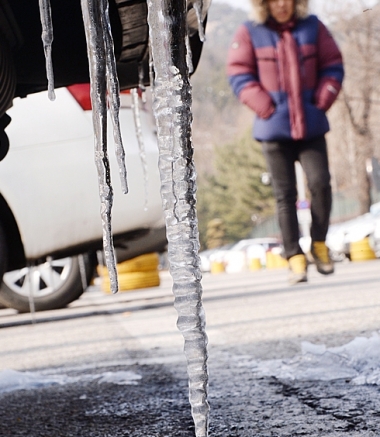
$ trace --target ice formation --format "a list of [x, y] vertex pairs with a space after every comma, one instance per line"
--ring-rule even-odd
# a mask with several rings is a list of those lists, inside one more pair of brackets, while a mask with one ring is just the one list
[[115, 146], [115, 152], [118, 164], [121, 184], [123, 193], [128, 193], [127, 172], [125, 162], [125, 152], [122, 139], [119, 119], [120, 101], [120, 89], [117, 74], [116, 60], [114, 54], [114, 46], [109, 17], [108, 6], [108, 0], [103, 0], [99, 3], [103, 3], [101, 20], [102, 20], [106, 60], [106, 64], [107, 94], [113, 127], [113, 131]]
[[48, 96], [50, 100], [55, 100], [54, 85], [54, 77], [52, 61], [52, 53], [53, 31], [53, 26], [52, 22], [50, 0], [39, 0], [40, 16], [42, 27], [42, 39], [43, 45], [46, 61], [46, 68], [48, 83]]
[[140, 63], [138, 67], [139, 85], [139, 91], [141, 92], [141, 96], [142, 102], [144, 105], [146, 102], [146, 88], [144, 84], [144, 68], [142, 63]]
[[32, 322], [34, 325], [35, 321], [35, 312], [34, 291], [34, 285], [33, 281], [34, 275], [34, 271], [35, 267], [31, 264], [28, 268], [28, 272], [27, 276], [29, 289], [28, 298], [29, 302], [29, 306]]
[[190, 38], [188, 34], [186, 36], [186, 60], [188, 68], [190, 74], [194, 71], [194, 67], [193, 65], [191, 47], [190, 42]]
[[54, 385], [64, 385], [78, 382], [93, 381], [97, 380], [98, 384], [106, 383], [118, 385], [136, 385], [142, 378], [142, 376], [132, 371], [109, 371], [101, 373], [89, 374], [88, 373], [77, 376], [70, 376], [65, 374], [46, 372], [24, 372], [11, 369], [7, 369], [0, 371], [0, 393], [4, 393], [19, 390], [34, 389]]
[[[116, 67], [114, 66], [113, 51], [109, 33], [108, 4], [107, 0], [81, 0], [82, 11], [86, 36], [89, 62], [91, 86], [91, 98], [93, 110], [93, 120], [95, 136], [95, 160], [98, 173], [99, 190], [101, 203], [101, 214], [103, 230], [103, 248], [110, 279], [110, 288], [113, 293], [118, 292], [118, 279], [116, 267], [116, 261], [113, 244], [111, 224], [111, 215], [113, 200], [113, 192], [110, 175], [110, 167], [107, 149], [107, 90], [114, 94], [118, 89], [116, 74]], [[114, 118], [118, 112], [118, 96], [110, 96], [112, 102], [111, 107], [114, 120], [114, 126], [118, 126], [118, 117]], [[125, 192], [127, 187], [125, 182]]]
[[193, 7], [195, 11], [197, 16], [198, 24], [199, 37], [202, 42], [206, 41], [205, 40], [205, 35], [203, 21], [204, 17], [203, 16], [203, 6], [204, 0], [195, 0], [193, 4]]
[[[205, 318], [202, 302], [202, 293], [200, 263], [198, 255], [199, 246], [198, 225], [195, 205], [196, 179], [191, 138], [191, 87], [189, 81], [190, 45], [186, 38], [197, 30], [202, 41], [204, 37], [203, 23], [205, 15], [203, 7], [205, 2], [209, 4], [211, 0], [148, 0], [148, 18], [151, 46], [151, 57], [154, 70], [154, 112], [157, 124], [159, 149], [159, 167], [161, 178], [161, 191], [166, 221], [170, 270], [173, 280], [173, 290], [178, 318], [177, 324], [184, 337], [185, 343], [184, 349], [188, 364], [189, 386], [189, 396], [195, 427], [196, 437], [208, 437], [209, 405], [207, 399], [208, 380], [207, 363], [207, 336], [205, 330]], [[103, 244], [106, 263], [109, 273], [112, 293], [118, 289], [115, 255], [113, 247], [111, 227], [111, 213], [113, 198], [107, 149], [107, 90], [110, 96], [114, 126], [118, 129], [119, 92], [108, 13], [108, 0], [81, 0], [90, 68], [91, 95], [95, 136], [95, 157], [98, 173], [103, 229]], [[50, 6], [47, 0], [40, 0], [43, 34], [48, 29], [51, 33], [43, 44], [51, 49], [52, 25], [46, 18], [46, 5]], [[190, 15], [195, 12], [197, 25], [196, 29], [189, 18], [188, 11]], [[121, 146], [121, 137], [116, 129], [115, 142]], [[120, 156], [120, 160], [124, 161], [124, 156]]]
[[324, 345], [317, 345], [307, 342], [302, 342], [302, 354], [292, 359], [260, 361], [254, 364], [253, 371], [263, 376], [274, 376], [280, 379], [284, 379], [310, 381], [330, 381], [340, 379], [346, 379], [350, 380], [352, 384], [359, 385], [367, 384], [380, 385], [380, 335], [374, 332], [371, 337], [357, 337], [350, 342], [342, 346], [328, 348]]
[[[132, 111], [133, 111], [136, 136], [139, 148], [139, 154], [142, 165], [144, 178], [145, 202], [145, 209], [147, 209], [147, 204], [148, 194], [147, 189], [148, 185], [147, 166], [146, 156], [143, 136], [142, 132], [139, 105], [139, 97], [137, 89], [131, 89], [132, 103]], [[141, 88], [140, 86], [140, 90], [143, 91]]]
[[[110, 169], [107, 148], [107, 95], [108, 97], [114, 135], [116, 157], [118, 163], [123, 193], [128, 193], [127, 176], [125, 164], [125, 153], [122, 142], [119, 120], [119, 110], [120, 106], [119, 85], [113, 48], [113, 43], [108, 10], [108, 0], [81, 0], [81, 4], [87, 43], [91, 84], [91, 97], [93, 108], [93, 120], [95, 135], [95, 159], [98, 175], [101, 204], [101, 212], [103, 231], [103, 245], [105, 256], [105, 260], [109, 273], [112, 293], [118, 292], [118, 282], [111, 226], [111, 214], [113, 199], [113, 193], [110, 176]], [[52, 22], [50, 0], [39, 0], [40, 14], [42, 29], [42, 38], [46, 59], [46, 66], [48, 81], [49, 98], [54, 101], [54, 82], [52, 60], [53, 27]]]
[[208, 425], [209, 407], [207, 399], [208, 378], [207, 369], [207, 337], [205, 331], [205, 318], [201, 298], [202, 294], [200, 264], [198, 255], [199, 243], [197, 218], [195, 209], [196, 175], [193, 160], [193, 149], [191, 139], [191, 89], [186, 58], [186, 1], [148, 0], [148, 19], [155, 76], [153, 91], [153, 107], [158, 130], [159, 156], [159, 167], [161, 178], [161, 191], [166, 222], [170, 271], [173, 278], [173, 291], [175, 298], [175, 307], [178, 313], [177, 326], [184, 336], [185, 344], [184, 349], [188, 364], [189, 386], [189, 395], [197, 437], [206, 437], [208, 433]]

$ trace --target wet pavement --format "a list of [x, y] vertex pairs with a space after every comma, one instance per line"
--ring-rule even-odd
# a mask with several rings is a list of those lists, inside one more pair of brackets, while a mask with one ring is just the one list
[[[7, 368], [39, 375], [39, 386], [0, 394], [1, 436], [130, 437], [195, 437], [187, 393], [187, 378], [181, 335], [176, 328], [170, 277], [163, 272], [161, 287], [107, 296], [95, 286], [67, 309], [37, 314], [33, 325], [29, 315], [19, 315], [11, 310], [0, 310], [0, 376]], [[329, 277], [319, 276], [311, 266], [309, 284], [287, 287], [285, 269], [214, 275], [205, 274], [203, 282], [209, 344], [210, 406], [210, 436], [227, 437], [321, 436], [380, 436], [380, 388], [376, 385], [354, 385], [350, 378], [309, 381], [261, 375], [253, 370], [253, 363], [296, 357], [301, 354], [301, 342], [306, 341], [331, 347], [344, 345], [359, 336], [370, 337], [373, 332], [380, 330], [380, 260], [361, 263], [338, 263], [336, 275]], [[103, 375], [127, 371], [139, 377], [120, 384], [114, 379], [102, 383]], [[43, 383], [51, 378], [55, 383]]]

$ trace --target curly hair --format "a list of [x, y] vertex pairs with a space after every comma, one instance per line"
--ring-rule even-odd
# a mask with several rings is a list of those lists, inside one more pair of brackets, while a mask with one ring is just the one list
[[[250, 0], [253, 8], [251, 16], [257, 23], [261, 24], [266, 22], [268, 18], [269, 14], [268, 4], [268, 0]], [[300, 18], [304, 18], [308, 16], [308, 0], [295, 0], [296, 17]]]

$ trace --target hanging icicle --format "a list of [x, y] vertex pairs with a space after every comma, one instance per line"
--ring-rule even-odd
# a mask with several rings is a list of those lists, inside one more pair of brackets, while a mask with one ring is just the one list
[[194, 68], [192, 58], [192, 52], [191, 48], [189, 35], [187, 33], [186, 38], [186, 60], [189, 72], [189, 74], [192, 74], [194, 70]]
[[42, 26], [42, 39], [46, 62], [46, 70], [48, 82], [48, 95], [49, 99], [53, 101], [55, 100], [54, 83], [54, 77], [52, 61], [52, 54], [53, 32], [53, 26], [52, 21], [50, 0], [39, 0], [40, 19]]
[[203, 22], [204, 18], [203, 14], [204, 0], [195, 0], [193, 4], [193, 7], [196, 13], [198, 22], [198, 28], [199, 38], [203, 43], [205, 40], [205, 35], [204, 26]]
[[115, 152], [119, 168], [122, 190], [124, 194], [128, 193], [127, 174], [125, 163], [125, 152], [122, 141], [119, 117], [120, 103], [120, 89], [117, 74], [116, 62], [114, 54], [114, 46], [109, 17], [109, 7], [108, 0], [99, 0], [101, 4], [101, 8], [103, 12], [102, 17], [103, 34], [105, 47], [106, 61], [107, 81], [108, 99], [109, 97], [111, 117], [113, 125], [113, 130], [115, 146]]
[[146, 88], [144, 84], [144, 67], [142, 63], [139, 63], [138, 68], [139, 85], [139, 89], [141, 93], [141, 95], [142, 103], [145, 104], [146, 102]]
[[142, 166], [144, 179], [144, 190], [145, 194], [144, 209], [147, 210], [148, 206], [148, 172], [146, 156], [144, 141], [141, 124], [141, 118], [139, 106], [139, 91], [135, 88], [131, 90], [132, 104], [132, 110], [134, 118], [135, 129], [139, 150], [139, 155]]
[[148, 0], [148, 19], [155, 77], [154, 82], [154, 101], [153, 105], [158, 131], [159, 155], [159, 165], [161, 180], [161, 187], [166, 223], [170, 271], [173, 278], [173, 291], [175, 298], [175, 307], [178, 313], [177, 325], [185, 340], [184, 351], [187, 359], [189, 380], [189, 395], [195, 427], [196, 437], [206, 437], [208, 433], [209, 407], [207, 399], [208, 380], [207, 367], [207, 336], [205, 330], [205, 316], [202, 304], [202, 293], [200, 263], [198, 255], [199, 245], [198, 225], [195, 206], [196, 176], [193, 159], [193, 149], [191, 141], [191, 89], [189, 81], [189, 73], [186, 60], [186, 0]]

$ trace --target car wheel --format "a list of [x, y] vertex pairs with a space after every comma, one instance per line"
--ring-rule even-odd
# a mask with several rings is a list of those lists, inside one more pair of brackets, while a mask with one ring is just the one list
[[0, 290], [0, 303], [8, 307], [13, 308], [21, 312], [29, 312], [33, 306], [35, 311], [41, 311], [62, 308], [80, 297], [86, 288], [93, 276], [95, 267], [88, 254], [60, 259], [47, 259], [45, 262], [35, 266], [25, 267], [19, 270], [11, 271], [4, 274]]

